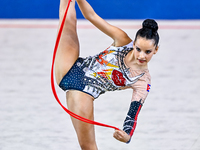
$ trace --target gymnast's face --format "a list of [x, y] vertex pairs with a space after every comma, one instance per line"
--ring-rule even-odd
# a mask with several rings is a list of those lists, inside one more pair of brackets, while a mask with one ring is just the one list
[[158, 49], [158, 46], [154, 46], [155, 42], [153, 39], [151, 40], [145, 38], [139, 37], [137, 37], [136, 41], [135, 41], [133, 46], [134, 48], [134, 54], [136, 62], [138, 65], [143, 66], [147, 65], [147, 64], [151, 59], [153, 55], [157, 53]]

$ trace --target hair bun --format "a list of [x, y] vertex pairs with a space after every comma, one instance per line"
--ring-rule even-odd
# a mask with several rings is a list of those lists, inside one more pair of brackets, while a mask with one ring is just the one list
[[142, 23], [143, 28], [147, 28], [152, 30], [153, 32], [157, 32], [158, 28], [158, 25], [156, 21], [152, 19], [146, 19], [145, 21], [144, 19], [143, 25]]

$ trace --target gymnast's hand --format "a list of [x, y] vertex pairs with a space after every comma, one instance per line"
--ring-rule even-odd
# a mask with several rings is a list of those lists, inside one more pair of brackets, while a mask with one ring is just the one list
[[115, 130], [114, 134], [113, 135], [114, 138], [122, 142], [126, 142], [125, 143], [129, 141], [131, 137], [129, 136], [131, 135], [129, 135], [125, 132], [122, 130]]

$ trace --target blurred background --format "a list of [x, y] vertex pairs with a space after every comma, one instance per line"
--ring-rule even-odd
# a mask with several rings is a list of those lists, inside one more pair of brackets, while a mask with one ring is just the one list
[[[142, 19], [146, 18], [163, 19], [200, 19], [200, 0], [189, 0], [191, 1], [185, 0], [87, 0], [94, 8], [97, 13], [102, 17], [106, 19]], [[0, 0], [0, 18], [25, 19], [54, 19], [58, 18], [59, 0], [34, 0], [30, 1], [24, 0]], [[79, 10], [77, 14], [77, 18], [83, 18]]]
[[[111, 24], [122, 28], [133, 40], [137, 30], [141, 27], [142, 21], [146, 18], [155, 18], [159, 25], [160, 47], [158, 52], [153, 58], [149, 64], [149, 68], [152, 79], [152, 86], [150, 92], [138, 117], [137, 126], [130, 144], [125, 144], [118, 141], [113, 138], [113, 129], [95, 126], [96, 132], [96, 139], [99, 150], [200, 150], [200, 100], [199, 96], [200, 82], [200, 41], [199, 37], [200, 33], [200, 0], [107, 0], [87, 0], [98, 14], [105, 19]], [[50, 75], [53, 52], [58, 29], [59, 0], [0, 0], [0, 150], [78, 150], [80, 149], [76, 135], [69, 116], [59, 105], [53, 96], [51, 88]], [[122, 128], [131, 100], [132, 90], [123, 90], [125, 91], [109, 92], [101, 96], [94, 102], [95, 112], [95, 120], [107, 124]], [[92, 56], [102, 51], [112, 44], [112, 39], [107, 36], [93, 26], [91, 23], [84, 19], [79, 10], [77, 8], [78, 25], [77, 25], [80, 44], [80, 57]], [[65, 93], [56, 85], [57, 92], [62, 104], [66, 106]]]

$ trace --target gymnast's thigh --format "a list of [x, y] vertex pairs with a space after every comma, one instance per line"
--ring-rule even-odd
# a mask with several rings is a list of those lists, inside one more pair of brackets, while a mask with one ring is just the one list
[[[69, 90], [66, 95], [68, 109], [76, 114], [88, 119], [93, 120], [94, 120], [94, 116], [93, 109], [94, 111], [93, 104], [94, 98], [88, 94], [85, 93], [80, 91], [74, 90]], [[83, 122], [72, 117], [71, 116], [72, 122], [73, 124], [77, 134], [80, 145], [84, 144], [88, 142], [92, 144], [96, 143], [95, 142], [95, 138], [94, 125]]]

